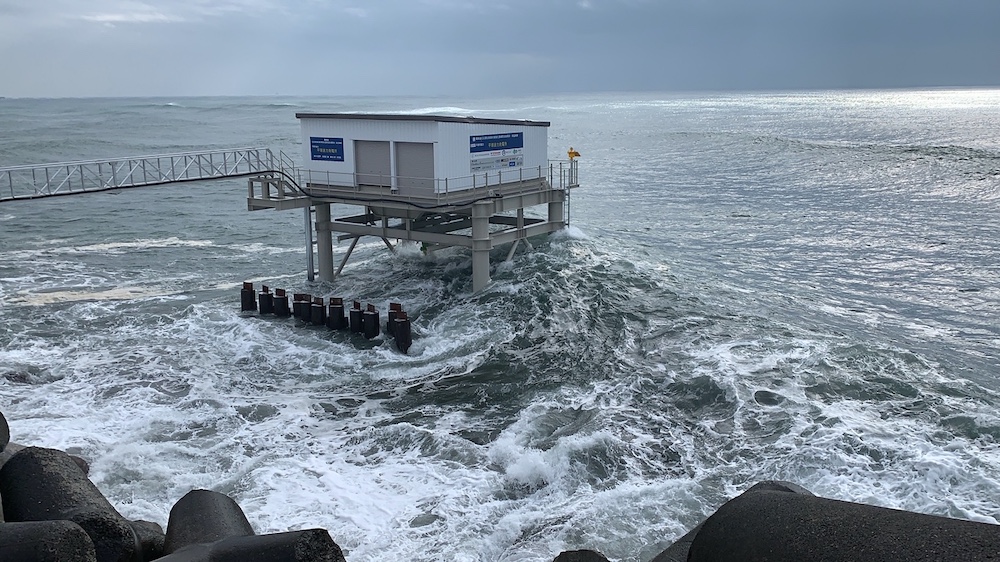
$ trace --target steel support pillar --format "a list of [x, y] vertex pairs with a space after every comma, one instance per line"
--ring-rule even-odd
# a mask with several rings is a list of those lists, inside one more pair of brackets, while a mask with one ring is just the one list
[[564, 201], [553, 201], [548, 204], [548, 222], [561, 224], [560, 225], [565, 227], [564, 205]]
[[517, 250], [519, 244], [520, 244], [519, 238], [512, 243], [507, 256], [506, 261], [509, 262], [512, 260], [516, 250]]
[[478, 292], [484, 289], [490, 282], [490, 270], [489, 255], [492, 245], [489, 229], [489, 219], [492, 213], [493, 205], [489, 202], [473, 203], [472, 211], [473, 292]]
[[316, 205], [316, 219], [315, 226], [316, 232], [319, 273], [320, 280], [329, 282], [334, 280], [333, 257], [333, 250], [332, 233], [330, 229], [331, 215], [330, 203]]
[[304, 228], [307, 277], [308, 281], [314, 281], [315, 275], [312, 228], [312, 206], [307, 206], [303, 208], [304, 214]]
[[344, 267], [348, 261], [358, 242], [361, 236], [354, 237], [337, 270], [336, 269], [335, 277], [340, 275]]

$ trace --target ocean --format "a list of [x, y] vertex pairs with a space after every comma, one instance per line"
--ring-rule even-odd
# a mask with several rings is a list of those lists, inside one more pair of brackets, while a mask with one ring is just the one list
[[[398, 112], [550, 120], [549, 153], [556, 160], [571, 146], [580, 152], [580, 188], [572, 191], [570, 226], [504, 261], [508, 247], [494, 249], [491, 286], [472, 294], [471, 254], [458, 247], [429, 255], [407, 244], [391, 255], [380, 241], [364, 239], [335, 283], [306, 282], [301, 212], [246, 211], [246, 180], [224, 180], [0, 203], [0, 404], [15, 442], [64, 449], [90, 460], [92, 480], [124, 516], [166, 524], [170, 506], [189, 490], [206, 487], [234, 497], [258, 533], [325, 527], [351, 560], [548, 561], [561, 551], [591, 548], [619, 561], [647, 561], [729, 499], [762, 479], [788, 480], [826, 497], [997, 524], [1000, 513], [1000, 89], [745, 93], [613, 93], [478, 99], [349, 97], [46, 99], [0, 99], [0, 166], [253, 146], [283, 150], [303, 164], [296, 112]], [[414, 344], [404, 356], [384, 336], [371, 341], [239, 311], [243, 281], [375, 304], [401, 302], [413, 321]]]

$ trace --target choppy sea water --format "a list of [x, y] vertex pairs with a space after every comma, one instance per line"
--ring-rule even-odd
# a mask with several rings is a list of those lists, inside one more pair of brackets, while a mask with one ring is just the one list
[[[827, 497], [996, 523], [1000, 517], [1000, 288], [1000, 145], [997, 89], [726, 94], [614, 94], [498, 99], [324, 98], [237, 98], [0, 100], [0, 166], [242, 146], [264, 146], [299, 154], [296, 111], [397, 111], [548, 120], [551, 158], [560, 158], [570, 145], [582, 152], [581, 187], [571, 195], [572, 226], [501, 264], [508, 248], [496, 249], [491, 287], [471, 294], [471, 255], [457, 248], [427, 256], [411, 246], [389, 255], [380, 241], [363, 241], [336, 283], [306, 283], [300, 212], [246, 211], [244, 181], [228, 180], [0, 204], [0, 403], [15, 441], [67, 449], [92, 461], [92, 479], [125, 516], [165, 523], [170, 506], [191, 488], [211, 488], [235, 497], [259, 533], [324, 526], [352, 560], [549, 560], [562, 550], [592, 547], [617, 560], [648, 560], [732, 496], [763, 479], [787, 479]], [[363, 343], [339, 333], [239, 313], [239, 286], [245, 281], [374, 303], [402, 302], [414, 320], [414, 346], [403, 356], [385, 338]]]

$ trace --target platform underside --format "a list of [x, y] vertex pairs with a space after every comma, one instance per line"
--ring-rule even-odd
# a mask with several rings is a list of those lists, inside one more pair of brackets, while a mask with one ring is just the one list
[[[497, 246], [560, 230], [567, 225], [565, 214], [569, 187], [552, 188], [546, 179], [533, 179], [447, 193], [404, 193], [382, 186], [347, 186], [308, 184], [301, 190], [291, 189], [281, 178], [262, 176], [249, 179], [248, 210], [305, 208], [305, 225], [308, 233], [315, 229], [320, 279], [331, 281], [339, 274], [361, 236], [379, 237], [392, 249], [391, 240], [420, 242], [428, 249], [452, 246], [471, 248], [473, 255], [473, 291], [479, 291], [489, 283], [489, 252]], [[338, 270], [333, 268], [333, 233], [338, 233], [338, 240], [354, 239]], [[330, 214], [334, 204], [338, 208], [345, 205], [361, 207], [361, 212], [335, 218]], [[312, 259], [313, 240], [310, 233], [307, 237], [310, 280], [313, 276]], [[545, 204], [548, 209], [532, 216], [525, 216], [525, 209]], [[517, 248], [516, 243], [508, 253], [508, 260]]]

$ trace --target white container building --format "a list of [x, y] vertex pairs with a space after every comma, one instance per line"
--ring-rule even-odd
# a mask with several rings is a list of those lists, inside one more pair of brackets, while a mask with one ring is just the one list
[[520, 179], [544, 177], [548, 174], [547, 137], [548, 122], [425, 115], [390, 115], [297, 113], [301, 123], [303, 156], [308, 172], [307, 182], [319, 185], [388, 187], [404, 195], [424, 196], [454, 192], [512, 180], [516, 171]]

